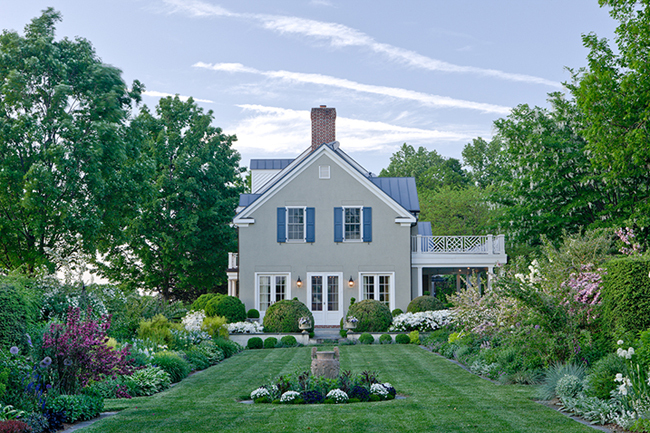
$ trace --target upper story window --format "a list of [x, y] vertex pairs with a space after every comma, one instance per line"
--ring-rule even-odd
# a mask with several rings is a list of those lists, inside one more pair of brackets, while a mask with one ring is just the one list
[[328, 165], [326, 166], [319, 166], [319, 179], [330, 179], [330, 166]]
[[287, 208], [287, 241], [305, 241], [305, 208]]
[[361, 218], [362, 208], [358, 207], [353, 208], [344, 208], [344, 241], [358, 240], [362, 240], [362, 229]]

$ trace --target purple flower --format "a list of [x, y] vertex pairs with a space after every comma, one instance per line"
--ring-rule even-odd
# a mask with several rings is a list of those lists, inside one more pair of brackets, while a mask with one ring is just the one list
[[30, 335], [28, 334], [26, 334], [27, 340], [28, 345], [31, 347], [33, 347], [32, 341]]
[[539, 325], [535, 325], [534, 328], [535, 330], [536, 328], [536, 330], [540, 328], [540, 326]]
[[73, 363], [71, 359], [67, 358], [64, 361], [64, 365], [67, 366], [71, 366]]
[[12, 346], [10, 349], [10, 353], [13, 355], [17, 355], [19, 352], [19, 348], [15, 346]]
[[40, 363], [40, 367], [42, 368], [46, 368], [50, 366], [52, 362], [52, 359], [49, 357], [45, 357]]

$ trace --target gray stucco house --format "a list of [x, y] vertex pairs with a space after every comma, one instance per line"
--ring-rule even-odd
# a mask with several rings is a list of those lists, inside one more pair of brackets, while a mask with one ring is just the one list
[[[279, 300], [296, 297], [311, 309], [317, 325], [338, 325], [351, 300], [375, 299], [386, 304], [391, 310], [398, 308], [405, 310], [410, 300], [428, 290], [429, 276], [440, 272], [442, 264], [451, 265], [450, 270], [460, 265], [448, 259], [436, 263], [426, 260], [415, 263], [418, 254], [433, 256], [437, 237], [427, 236], [427, 224], [418, 224], [419, 202], [414, 178], [380, 178], [370, 173], [343, 151], [335, 139], [335, 109], [323, 106], [312, 109], [312, 145], [295, 159], [251, 160], [252, 194], [243, 194], [233, 223], [238, 229], [239, 255], [232, 255], [229, 266], [230, 294], [238, 295], [248, 309], [257, 308], [263, 316], [268, 306]], [[494, 260], [459, 267], [457, 275], [478, 267], [491, 272]], [[475, 249], [488, 246], [486, 238], [473, 243]], [[490, 238], [490, 257], [494, 249]], [[505, 264], [505, 252], [500, 261]]]

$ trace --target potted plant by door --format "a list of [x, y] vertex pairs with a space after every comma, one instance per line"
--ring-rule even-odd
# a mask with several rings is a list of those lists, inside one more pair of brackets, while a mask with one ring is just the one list
[[309, 317], [304, 316], [299, 319], [299, 329], [301, 329], [303, 333], [307, 333], [308, 331], [311, 327], [311, 321]]

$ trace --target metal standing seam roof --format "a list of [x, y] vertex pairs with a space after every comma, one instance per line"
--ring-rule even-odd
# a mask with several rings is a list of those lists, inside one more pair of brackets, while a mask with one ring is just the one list
[[417, 223], [418, 235], [425, 236], [432, 236], [432, 231], [431, 222], [419, 222]]
[[416, 185], [413, 177], [403, 177], [398, 178], [394, 177], [369, 177], [369, 180], [376, 185], [407, 210], [411, 212], [419, 212], [420, 210]]
[[281, 170], [288, 166], [294, 159], [251, 159], [250, 168], [252, 170]]
[[256, 200], [258, 198], [262, 195], [260, 194], [240, 194], [239, 202], [239, 206], [242, 207], [246, 207]]

